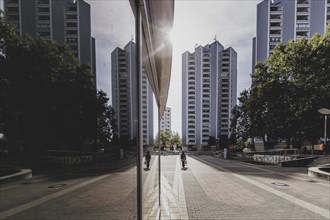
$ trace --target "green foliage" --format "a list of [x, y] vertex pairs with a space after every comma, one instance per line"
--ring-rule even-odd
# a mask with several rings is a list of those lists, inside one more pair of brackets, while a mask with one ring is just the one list
[[322, 135], [322, 121], [317, 110], [321, 108], [330, 108], [330, 30], [328, 27], [328, 31], [322, 36], [318, 34], [314, 35], [310, 40], [304, 39], [294, 41], [290, 41], [287, 45], [281, 44], [277, 45], [265, 63], [258, 63], [255, 68], [255, 73], [252, 74], [252, 85], [250, 89], [242, 92], [239, 100], [239, 104], [233, 111], [232, 125], [231, 130], [238, 138], [245, 141], [250, 137], [261, 137], [267, 145], [273, 140], [284, 139], [289, 144], [300, 147], [303, 142], [314, 142]]
[[97, 94], [97, 102], [98, 102], [96, 106], [97, 108], [97, 115], [98, 113], [97, 122], [97, 138], [98, 142], [105, 143], [109, 143], [112, 141], [114, 134], [117, 130], [115, 123], [114, 113], [115, 115], [115, 113], [113, 108], [107, 104], [109, 98], [107, 98], [106, 93], [102, 91], [98, 91]]
[[61, 46], [48, 39], [33, 40], [30, 36], [18, 36], [13, 27], [6, 23], [4, 19], [0, 17], [0, 63], [1, 67], [0, 84], [0, 95], [1, 99], [0, 112], [1, 121], [3, 121], [0, 132], [2, 132], [7, 136], [10, 149], [18, 151], [22, 146], [26, 149], [39, 152], [48, 149], [55, 149], [59, 148], [75, 150], [80, 150], [84, 140], [93, 140], [98, 139], [104, 142], [110, 141], [112, 129], [108, 122], [112, 119], [113, 111], [106, 103], [107, 99], [105, 94], [100, 91], [96, 97], [96, 92], [91, 80], [90, 66], [80, 64], [67, 45]]
[[215, 146], [216, 144], [216, 138], [213, 136], [209, 136], [208, 145], [211, 146]]
[[[181, 147], [182, 142], [180, 137], [178, 133], [178, 132], [165, 131], [161, 130], [160, 133], [160, 139], [161, 145], [162, 147], [166, 147], [171, 146], [169, 147], [174, 147], [175, 144], [177, 147]], [[154, 141], [154, 146], [157, 147], [158, 147], [158, 133]]]
[[170, 142], [171, 142], [171, 143], [172, 148], [175, 144], [177, 147], [181, 147], [182, 143], [182, 141], [178, 132], [176, 132], [172, 131], [172, 134]]

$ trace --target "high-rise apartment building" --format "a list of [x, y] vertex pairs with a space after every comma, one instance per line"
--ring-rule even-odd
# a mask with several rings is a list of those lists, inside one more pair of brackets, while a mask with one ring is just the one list
[[167, 107], [166, 106], [165, 111], [160, 123], [160, 130], [165, 131], [171, 131], [171, 108]]
[[183, 53], [182, 58], [182, 139], [183, 143], [189, 146], [198, 145], [207, 145], [210, 135], [217, 138], [223, 135], [229, 136], [230, 121], [231, 115], [231, 111], [236, 104], [237, 94], [237, 55], [234, 49], [230, 47], [226, 49], [217, 41], [209, 45], [196, 47], [193, 53], [187, 52]]
[[79, 60], [81, 64], [89, 64], [93, 73], [92, 80], [95, 86], [96, 84], [95, 44], [95, 39], [91, 35], [91, 20], [90, 5], [82, 0], [76, 0], [75, 2], [72, 0], [4, 0], [4, 10], [7, 21], [11, 23], [16, 27], [19, 34], [28, 34], [35, 39], [40, 38], [49, 38], [60, 44], [67, 44], [71, 49], [73, 53]]
[[330, 0], [265, 0], [257, 5], [257, 23], [256, 36], [253, 40], [252, 69], [254, 73], [254, 66], [257, 61], [264, 62], [277, 44], [282, 42], [285, 43], [292, 39], [311, 38], [316, 33], [324, 34], [326, 28], [326, 24], [330, 24]]
[[[115, 112], [116, 123], [118, 130], [118, 134], [119, 138], [125, 138], [134, 139], [137, 135], [137, 122], [138, 117], [137, 98], [138, 90], [137, 86], [136, 57], [135, 44], [131, 41], [122, 49], [117, 47], [111, 54], [111, 70], [112, 100], [112, 106]], [[142, 98], [141, 102], [142, 106], [142, 116], [143, 138], [143, 144], [148, 145], [153, 143], [153, 93], [145, 72], [143, 70], [142, 77]]]

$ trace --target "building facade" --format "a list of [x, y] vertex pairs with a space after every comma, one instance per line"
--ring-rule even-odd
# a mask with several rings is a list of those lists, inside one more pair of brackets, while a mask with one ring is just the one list
[[[123, 49], [117, 47], [111, 54], [111, 74], [112, 96], [112, 106], [115, 111], [116, 124], [118, 129], [118, 135], [120, 139], [127, 138], [132, 140], [137, 137], [137, 121], [138, 116], [137, 101], [138, 87], [137, 89], [136, 66], [136, 53], [135, 49], [136, 47], [134, 42], [130, 41]], [[153, 95], [152, 90], [147, 78], [145, 71], [143, 71], [142, 78], [142, 116], [143, 138], [143, 144], [148, 145], [153, 143]]]
[[230, 121], [231, 115], [231, 111], [236, 104], [237, 94], [237, 55], [234, 49], [230, 47], [226, 49], [217, 41], [209, 45], [196, 47], [193, 53], [187, 52], [183, 53], [182, 58], [182, 138], [183, 144], [190, 146], [203, 145], [207, 145], [210, 136], [217, 138], [222, 135], [229, 136]]
[[165, 111], [160, 123], [160, 130], [164, 131], [168, 131], [171, 132], [171, 108], [167, 107], [166, 106]]
[[253, 40], [252, 69], [253, 73], [256, 62], [264, 62], [277, 44], [282, 43], [288, 43], [288, 41], [292, 39], [311, 38], [316, 33], [324, 34], [326, 28], [326, 24], [330, 24], [330, 0], [265, 0], [257, 5], [257, 13], [256, 36]]
[[71, 48], [72, 52], [79, 60], [81, 64], [87, 64], [91, 67], [92, 73], [92, 80], [96, 88], [95, 40], [91, 35], [91, 18], [90, 5], [82, 0], [76, 0], [75, 3], [71, 0], [4, 0], [4, 11], [6, 19], [15, 26], [19, 34], [29, 34], [33, 39], [42, 38], [49, 38], [60, 44], [66, 44]]

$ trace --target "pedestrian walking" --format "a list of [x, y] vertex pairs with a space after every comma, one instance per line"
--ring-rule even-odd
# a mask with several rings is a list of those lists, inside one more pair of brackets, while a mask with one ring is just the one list
[[147, 167], [148, 170], [150, 165], [151, 156], [148, 150], [145, 157], [145, 163]]
[[185, 152], [183, 150], [182, 153], [180, 157], [181, 159], [182, 165], [182, 169], [185, 169], [185, 164], [187, 163], [186, 156]]

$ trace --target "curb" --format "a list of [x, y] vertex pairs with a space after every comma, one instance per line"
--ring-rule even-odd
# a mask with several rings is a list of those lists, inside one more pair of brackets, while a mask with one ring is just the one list
[[28, 169], [23, 169], [19, 172], [14, 174], [1, 177], [0, 178], [0, 184], [1, 184], [17, 181], [29, 179], [32, 177], [32, 170]]
[[308, 168], [308, 176], [313, 177], [314, 177], [330, 181], [330, 173], [320, 170], [320, 168], [323, 168], [330, 167], [330, 164], [326, 164], [316, 167], [312, 167]]

